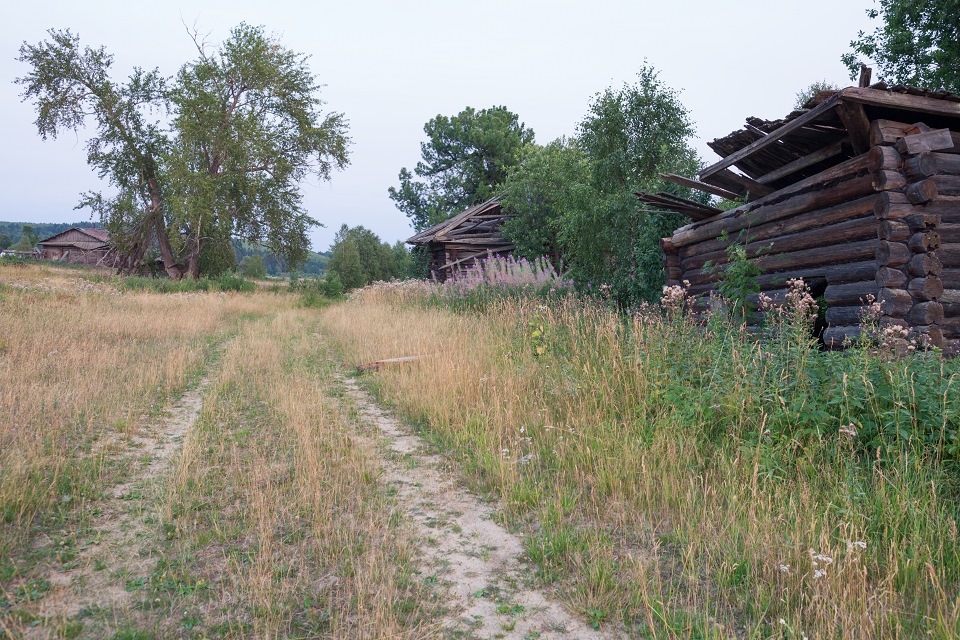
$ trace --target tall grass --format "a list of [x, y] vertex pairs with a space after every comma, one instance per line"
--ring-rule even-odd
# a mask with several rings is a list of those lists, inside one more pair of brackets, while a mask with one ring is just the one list
[[[338, 384], [313, 310], [297, 308], [297, 294], [123, 291], [114, 281], [85, 271], [36, 265], [0, 268], [0, 624], [0, 637], [424, 638], [436, 636], [433, 597], [414, 574], [415, 548], [393, 498], [380, 482], [376, 454], [357, 446], [352, 437], [358, 426], [336, 396]], [[208, 378], [200, 417], [186, 429], [181, 450], [162, 429], [159, 412], [203, 375]], [[162, 455], [151, 445], [159, 439], [169, 444]], [[149, 464], [159, 475], [135, 476]]]
[[243, 316], [263, 310], [262, 306], [245, 297], [221, 297], [199, 304], [196, 296], [162, 297], [139, 294], [120, 295], [112, 286], [85, 281], [81, 272], [36, 267], [0, 267], [0, 278], [6, 283], [0, 309], [0, 555], [8, 561], [37, 521], [74, 510], [85, 501], [97, 500], [107, 479], [124, 473], [110, 464], [111, 454], [123, 440], [136, 434], [139, 425], [155, 407], [181, 391], [204, 365], [211, 346]]
[[867, 345], [845, 353], [821, 353], [807, 340], [802, 318], [787, 317], [763, 340], [719, 320], [703, 329], [676, 305], [671, 311], [645, 310], [629, 318], [579, 300], [501, 299], [460, 314], [388, 288], [374, 288], [322, 313], [346, 358], [357, 363], [418, 353], [427, 356], [417, 365], [377, 373], [374, 383], [386, 400], [397, 405], [450, 455], [476, 487], [502, 497], [508, 519], [526, 532], [528, 552], [544, 582], [556, 583], [566, 600], [592, 622], [622, 624], [641, 636], [691, 638], [713, 637], [842, 638], [955, 637], [960, 634], [960, 562], [957, 431], [960, 426], [960, 365], [925, 352], [901, 360]]
[[[249, 325], [224, 353], [221, 370], [207, 395], [199, 423], [189, 435], [165, 499], [162, 524], [172, 540], [151, 583], [164, 590], [163, 570], [175, 565], [175, 574], [215, 585], [215, 594], [182, 598], [175, 586], [166, 589], [163, 612], [202, 609], [205, 628], [236, 637], [412, 638], [429, 636], [422, 596], [413, 575], [414, 549], [389, 496], [378, 482], [379, 470], [374, 460], [352, 441], [352, 420], [330, 395], [336, 383], [317, 333], [315, 312], [287, 309], [270, 318]], [[175, 626], [163, 627], [173, 634]]]

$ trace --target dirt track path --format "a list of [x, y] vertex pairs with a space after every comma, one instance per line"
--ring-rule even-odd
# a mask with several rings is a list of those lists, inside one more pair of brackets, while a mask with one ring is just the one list
[[455, 474], [445, 469], [442, 457], [428, 453], [423, 440], [383, 409], [351, 378], [343, 381], [348, 397], [357, 408], [361, 422], [379, 432], [380, 438], [358, 435], [357, 440], [382, 461], [384, 481], [396, 488], [399, 505], [414, 524], [424, 557], [423, 578], [441, 585], [446, 589], [447, 614], [443, 622], [444, 633], [449, 638], [569, 639], [588, 640], [608, 637], [594, 630], [529, 584], [530, 567], [521, 561], [524, 549], [522, 541], [495, 522], [496, 510], [494, 505], [484, 503], [459, 485]]
[[[54, 571], [49, 578], [53, 591], [42, 601], [40, 613], [44, 617], [66, 619], [76, 617], [83, 609], [112, 610], [115, 614], [134, 605], [134, 593], [130, 581], [143, 580], [151, 571], [155, 563], [155, 525], [151, 527], [146, 521], [155, 514], [146, 509], [147, 505], [157, 503], [151, 493], [158, 491], [157, 481], [170, 468], [187, 432], [193, 427], [203, 406], [203, 395], [211, 380], [205, 378], [166, 409], [162, 418], [141, 428], [138, 434], [128, 440], [121, 456], [132, 465], [144, 465], [131, 476], [135, 479], [114, 486], [98, 505], [99, 514], [91, 523], [94, 542], [80, 549], [76, 568], [66, 571]], [[94, 623], [84, 628], [83, 637], [96, 637], [102, 630]]]

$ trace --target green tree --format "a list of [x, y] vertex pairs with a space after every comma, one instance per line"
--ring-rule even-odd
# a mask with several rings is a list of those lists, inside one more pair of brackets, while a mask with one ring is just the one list
[[[259, 27], [240, 24], [215, 53], [198, 43], [198, 59], [184, 66], [173, 80], [137, 67], [126, 82], [117, 82], [109, 77], [113, 59], [104, 49], [81, 48], [78, 37], [69, 31], [49, 30], [49, 41], [21, 45], [19, 60], [31, 66], [29, 74], [16, 80], [24, 89], [22, 99], [33, 101], [39, 114], [35, 124], [43, 139], [83, 128], [92, 118], [96, 133], [87, 141], [88, 163], [117, 190], [114, 196], [88, 192], [79, 204], [97, 212], [121, 251], [130, 258], [126, 268], [135, 269], [155, 242], [170, 277], [199, 276], [205, 247], [218, 252], [232, 236], [262, 243], [294, 264], [304, 260], [309, 244], [307, 229], [317, 223], [304, 210], [298, 184], [310, 174], [329, 180], [331, 171], [347, 166], [346, 124], [341, 114], [322, 115], [317, 85], [306, 64], [306, 56], [290, 51]], [[162, 115], [171, 110], [170, 128]]]
[[687, 221], [679, 214], [640, 207], [633, 192], [664, 190], [690, 198], [689, 190], [664, 182], [659, 175], [666, 172], [693, 175], [701, 165], [689, 142], [694, 132], [687, 110], [680, 104], [678, 93], [662, 83], [653, 67], [643, 66], [635, 83], [608, 89], [594, 97], [573, 141], [560, 140], [543, 147], [530, 147], [504, 187], [506, 208], [517, 217], [505, 223], [504, 231], [516, 244], [520, 253], [529, 256], [545, 254], [562, 263], [581, 287], [608, 285], [615, 300], [624, 307], [657, 298], [664, 282], [659, 241]]
[[40, 238], [31, 225], [23, 225], [22, 228], [20, 239], [10, 247], [17, 251], [30, 251], [35, 248]]
[[808, 101], [816, 96], [821, 91], [837, 91], [842, 88], [825, 80], [813, 82], [805, 89], [795, 94], [794, 110], [798, 110], [803, 109]]
[[874, 20], [880, 19], [882, 24], [869, 33], [860, 30], [856, 39], [851, 42], [852, 51], [842, 56], [843, 63], [849, 68], [852, 79], [859, 73], [860, 55], [873, 60], [881, 80], [885, 81], [960, 92], [960, 0], [877, 0], [880, 8], [867, 9], [867, 16]]
[[0, 250], [6, 249], [10, 247], [12, 243], [10, 237], [4, 234], [0, 234]]
[[401, 241], [392, 246], [382, 241], [376, 234], [362, 226], [352, 227], [343, 224], [335, 236], [327, 271], [337, 275], [346, 289], [358, 288], [374, 282], [407, 277], [416, 266], [411, 255]]
[[410, 218], [415, 229], [421, 231], [497, 194], [510, 169], [518, 164], [522, 148], [534, 139], [533, 131], [520, 122], [518, 116], [502, 106], [477, 111], [469, 107], [453, 117], [438, 115], [425, 124], [426, 142], [421, 143], [421, 159], [411, 173], [405, 166], [399, 173], [400, 187], [389, 187], [389, 194], [398, 208]]
[[331, 247], [331, 256], [328, 266], [329, 274], [336, 276], [346, 290], [358, 288], [368, 283], [367, 276], [357, 240], [354, 234], [351, 234], [347, 225], [343, 225], [335, 238], [334, 243]]
[[239, 271], [245, 276], [251, 278], [265, 278], [267, 275], [267, 269], [263, 257], [259, 255], [247, 255], [239, 262]]
[[501, 226], [502, 233], [514, 243], [518, 255], [532, 259], [546, 255], [556, 266], [574, 259], [564, 235], [564, 224], [592, 206], [599, 196], [592, 184], [592, 164], [576, 141], [561, 138], [544, 146], [527, 145], [519, 165], [504, 184], [502, 206], [514, 215]]

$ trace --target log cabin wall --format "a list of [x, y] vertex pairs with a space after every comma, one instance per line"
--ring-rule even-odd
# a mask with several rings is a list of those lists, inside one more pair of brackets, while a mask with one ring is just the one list
[[[776, 301], [785, 299], [787, 280], [802, 277], [826, 303], [825, 343], [834, 347], [858, 336], [869, 295], [881, 302], [880, 325], [906, 326], [936, 346], [960, 345], [960, 106], [958, 96], [925, 92], [899, 87], [892, 91], [873, 88], [844, 89], [804, 112], [796, 112], [762, 130], [756, 126], [733, 134], [710, 145], [726, 159], [700, 172], [702, 182], [665, 176], [668, 180], [720, 195], [722, 190], [736, 188], [727, 180], [734, 175], [725, 168], [735, 164], [744, 174], [738, 180], [779, 187], [753, 194], [739, 193], [748, 202], [728, 212], [685, 211], [695, 221], [661, 241], [667, 285], [689, 283], [690, 294], [699, 295], [698, 310], [710, 306], [706, 295], [718, 288], [729, 247], [738, 242], [761, 272], [756, 280], [762, 292]], [[822, 152], [807, 148], [799, 158], [770, 160], [770, 152], [785, 154], [799, 141], [832, 128], [838, 132], [832, 142], [825, 135]], [[794, 173], [793, 182], [776, 182], [800, 166], [818, 170], [814, 175]], [[638, 194], [644, 202], [657, 205], [645, 194]], [[909, 123], [889, 118], [901, 114]]]

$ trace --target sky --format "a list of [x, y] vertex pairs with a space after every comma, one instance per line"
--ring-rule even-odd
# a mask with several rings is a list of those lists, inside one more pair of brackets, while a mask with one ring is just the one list
[[33, 106], [22, 102], [13, 79], [28, 72], [16, 59], [22, 42], [40, 43], [49, 28], [70, 28], [86, 46], [103, 46], [114, 55], [118, 79], [137, 65], [171, 75], [197, 54], [186, 27], [195, 27], [209, 43], [220, 43], [239, 22], [263, 26], [287, 47], [310, 56], [309, 66], [323, 88], [324, 110], [342, 112], [349, 122], [350, 165], [327, 182], [312, 179], [302, 185], [307, 212], [326, 226], [312, 231], [313, 250], [326, 251], [340, 225], [364, 225], [389, 243], [408, 238], [414, 231], [386, 194], [402, 167], [412, 168], [419, 159], [424, 124], [438, 114], [453, 116], [468, 106], [480, 109], [503, 104], [535, 131], [538, 144], [574, 134], [594, 94], [632, 82], [645, 61], [657, 68], [664, 83], [678, 91], [698, 130], [693, 145], [707, 164], [718, 159], [705, 143], [741, 127], [748, 116], [776, 119], [791, 112], [797, 93], [818, 80], [845, 86], [852, 84], [839, 60], [857, 33], [873, 26], [865, 14], [875, 0], [675, 0], [671, 2], [635, 0], [489, 0], [480, 3], [455, 0], [350, 0], [303, 2], [248, 0], [143, 3], [108, 0], [100, 1], [7, 2], [0, 10], [0, 136], [5, 148], [0, 157], [0, 221], [73, 222], [89, 220], [90, 212], [73, 210], [83, 191], [109, 189], [86, 164], [84, 131], [44, 142], [36, 132]]

